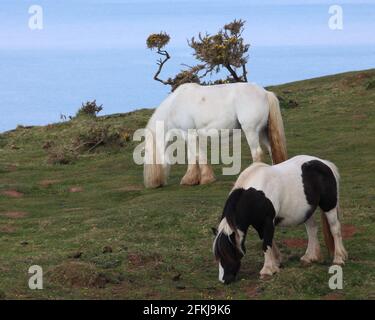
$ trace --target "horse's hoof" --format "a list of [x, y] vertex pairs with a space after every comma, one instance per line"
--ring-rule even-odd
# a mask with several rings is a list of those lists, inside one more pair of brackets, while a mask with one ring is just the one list
[[200, 183], [201, 185], [208, 184], [215, 182], [217, 180], [213, 177], [211, 178], [205, 178], [201, 179]]
[[302, 267], [308, 267], [312, 265], [312, 261], [302, 260], [301, 258], [301, 262], [300, 260]]
[[187, 186], [192, 186], [199, 185], [199, 182], [189, 182], [181, 181], [180, 185]]
[[266, 281], [272, 279], [272, 274], [268, 274], [268, 273], [266, 274], [260, 274], [260, 279]]
[[305, 255], [300, 258], [300, 260], [303, 266], [308, 266], [312, 264], [313, 262], [317, 262], [321, 260], [320, 255], [314, 255], [310, 256], [305, 254]]
[[345, 264], [345, 262], [343, 258], [341, 257], [337, 258], [335, 258], [333, 262], [334, 265], [344, 266]]
[[271, 266], [270, 266], [263, 268], [262, 269], [260, 272], [260, 278], [263, 279], [267, 279], [271, 278], [274, 273], [279, 273], [280, 271], [279, 267], [278, 267], [275, 265]]
[[181, 185], [185, 185], [190, 186], [198, 185], [200, 181], [199, 182], [199, 177], [183, 177], [180, 183]]

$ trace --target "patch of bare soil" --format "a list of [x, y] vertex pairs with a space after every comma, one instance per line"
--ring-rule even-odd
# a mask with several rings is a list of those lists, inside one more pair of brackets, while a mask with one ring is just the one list
[[260, 295], [262, 291], [257, 285], [251, 285], [245, 289], [245, 294], [246, 292], [247, 297], [251, 299], [260, 296]]
[[15, 190], [5, 190], [7, 191], [2, 191], [1, 194], [9, 197], [16, 198], [20, 198], [24, 196], [24, 194]]
[[357, 233], [357, 229], [354, 225], [346, 224], [342, 224], [341, 228], [343, 229], [341, 230], [343, 239], [347, 239], [352, 237]]
[[162, 263], [162, 257], [158, 254], [145, 255], [134, 253], [129, 253], [128, 256], [128, 261], [131, 266], [138, 267], [148, 266], [151, 265], [156, 266]]
[[116, 190], [119, 191], [139, 191], [144, 189], [143, 185], [129, 185], [122, 187]]
[[282, 242], [284, 245], [290, 248], [305, 248], [307, 245], [307, 241], [306, 239], [296, 238], [291, 238], [287, 239], [283, 239]]
[[47, 180], [43, 180], [39, 182], [40, 185], [44, 187], [48, 187], [52, 185], [56, 184], [60, 182], [60, 180], [51, 180], [45, 179]]
[[12, 211], [14, 212], [9, 212], [1, 213], [2, 216], [14, 219], [17, 219], [26, 217], [28, 214], [29, 213], [18, 211]]
[[323, 300], [343, 300], [344, 298], [345, 297], [341, 294], [339, 293], [333, 292], [331, 293], [330, 293], [322, 297]]
[[61, 211], [68, 212], [75, 212], [84, 210], [87, 208], [66, 208]]
[[363, 120], [368, 118], [369, 117], [365, 114], [356, 114], [352, 116], [352, 119], [355, 120]]
[[13, 233], [18, 229], [15, 226], [9, 225], [1, 225], [0, 228], [0, 233]]
[[[132, 289], [127, 281], [123, 281], [118, 285], [112, 287], [111, 290], [111, 297], [114, 299], [127, 299], [131, 290]], [[138, 290], [140, 289], [138, 288], [137, 288]], [[157, 299], [156, 297], [155, 299]]]
[[18, 166], [14, 164], [12, 164], [7, 167], [8, 171], [11, 171], [12, 172], [17, 170]]
[[85, 190], [81, 187], [71, 187], [69, 190], [70, 193], [79, 193], [84, 191]]

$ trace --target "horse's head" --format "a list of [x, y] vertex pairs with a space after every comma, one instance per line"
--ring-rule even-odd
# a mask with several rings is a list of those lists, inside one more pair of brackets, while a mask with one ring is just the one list
[[216, 235], [213, 246], [214, 255], [219, 264], [219, 281], [225, 284], [229, 284], [235, 280], [241, 264], [241, 260], [244, 255], [245, 250], [244, 247], [244, 233], [237, 229], [236, 232], [231, 229], [224, 218], [220, 224], [219, 229], [216, 233]]

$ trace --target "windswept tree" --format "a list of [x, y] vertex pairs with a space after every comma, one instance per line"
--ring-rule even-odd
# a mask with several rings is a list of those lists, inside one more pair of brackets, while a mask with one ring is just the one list
[[[152, 50], [156, 50], [161, 57], [158, 61], [158, 69], [154, 76], [154, 79], [166, 85], [170, 85], [173, 91], [180, 85], [184, 83], [197, 83], [206, 84], [236, 82], [247, 82], [247, 75], [246, 64], [248, 60], [248, 52], [250, 45], [245, 43], [242, 35], [244, 30], [244, 20], [235, 20], [227, 24], [214, 35], [204, 34], [206, 35], [199, 34], [198, 38], [192, 37], [188, 44], [194, 51], [193, 55], [200, 63], [185, 70], [180, 71], [175, 77], [164, 80], [160, 78], [160, 74], [165, 64], [171, 57], [165, 48], [170, 40], [170, 36], [164, 32], [150, 35], [147, 40], [147, 47]], [[213, 82], [204, 80], [205, 76], [210, 76], [215, 73], [219, 73], [222, 69], [226, 70], [229, 74], [226, 79], [220, 79]]]
[[156, 50], [158, 54], [162, 56], [157, 62], [158, 66], [158, 69], [154, 76], [154, 80], [158, 81], [166, 85], [170, 85], [173, 91], [180, 85], [184, 83], [201, 83], [198, 74], [202, 67], [198, 66], [193, 67], [188, 70], [183, 70], [179, 73], [173, 78], [169, 78], [166, 80], [164, 80], [159, 77], [163, 67], [167, 61], [171, 58], [170, 54], [165, 50], [165, 46], [169, 43], [170, 37], [167, 33], [161, 32], [157, 34], [151, 34], [147, 39], [147, 47], [152, 50]]
[[[196, 59], [203, 63], [205, 71], [209, 73], [218, 72], [224, 67], [230, 74], [226, 80], [229, 82], [247, 82], [247, 74], [246, 65], [248, 61], [248, 52], [250, 45], [245, 43], [242, 34], [243, 34], [245, 21], [241, 20], [234, 20], [234, 21], [226, 25], [216, 34], [212, 35], [206, 34], [203, 37], [200, 33], [197, 39], [193, 37], [189, 43], [189, 46], [194, 49], [194, 55]], [[238, 74], [237, 69], [241, 70], [242, 74]]]

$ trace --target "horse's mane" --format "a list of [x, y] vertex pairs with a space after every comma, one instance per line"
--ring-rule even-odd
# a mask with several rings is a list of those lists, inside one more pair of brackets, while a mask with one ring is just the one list
[[240, 189], [236, 189], [232, 191], [227, 200], [222, 214], [222, 219], [226, 218], [226, 221], [230, 227], [235, 233], [236, 231], [236, 207], [238, 202], [242, 195], [245, 190], [241, 188]]
[[241, 252], [238, 249], [234, 242], [235, 240], [235, 235], [233, 232], [231, 235], [227, 235], [222, 232], [219, 232], [215, 241], [213, 250], [214, 252], [215, 257], [218, 261], [219, 258], [225, 261], [234, 262], [241, 256]]
[[[242, 254], [238, 249], [235, 243], [238, 233], [236, 225], [236, 206], [244, 191], [244, 189], [237, 189], [232, 191], [227, 200], [222, 214], [222, 219], [218, 229], [218, 233], [214, 243], [214, 254], [217, 259], [220, 257], [227, 260], [236, 261], [237, 255]], [[230, 230], [227, 230], [229, 226]]]

